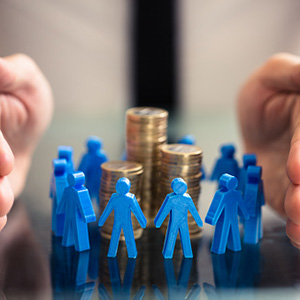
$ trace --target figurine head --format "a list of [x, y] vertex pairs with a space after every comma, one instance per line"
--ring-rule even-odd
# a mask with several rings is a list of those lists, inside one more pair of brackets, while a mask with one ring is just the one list
[[116, 184], [116, 189], [117, 193], [123, 194], [124, 195], [128, 193], [130, 189], [131, 185], [130, 180], [124, 177], [123, 177], [119, 179]]
[[66, 159], [66, 160], [68, 163], [72, 161], [73, 153], [73, 148], [69, 146], [59, 146], [58, 149], [58, 158], [61, 159]]
[[259, 166], [249, 166], [247, 169], [247, 178], [248, 182], [253, 183], [259, 183], [259, 182], [261, 178], [262, 172], [262, 168]]
[[185, 181], [181, 178], [176, 178], [171, 182], [171, 186], [175, 194], [183, 195], [187, 190], [187, 185]]
[[219, 182], [220, 187], [225, 189], [228, 190], [233, 190], [237, 187], [238, 183], [238, 180], [233, 176], [227, 173], [225, 173], [220, 177]]
[[243, 157], [243, 165], [244, 169], [246, 169], [247, 171], [248, 166], [255, 166], [256, 164], [256, 155], [254, 154], [244, 154]]
[[223, 157], [230, 158], [232, 158], [235, 152], [235, 148], [234, 145], [230, 144], [226, 144], [228, 145], [223, 145], [221, 148], [221, 152]]
[[99, 138], [95, 136], [90, 136], [92, 137], [89, 137], [86, 143], [87, 147], [89, 152], [95, 152], [102, 148], [102, 140]]
[[54, 175], [57, 176], [63, 176], [66, 172], [67, 165], [67, 161], [64, 159], [53, 159], [53, 167]]
[[69, 174], [67, 178], [69, 186], [80, 187], [85, 183], [85, 176], [83, 172], [77, 172]]

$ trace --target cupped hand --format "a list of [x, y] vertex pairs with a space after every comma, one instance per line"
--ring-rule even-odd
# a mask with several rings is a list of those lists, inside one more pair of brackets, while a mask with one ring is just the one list
[[273, 56], [261, 67], [255, 72], [252, 75], [241, 90], [238, 101], [238, 111], [246, 152], [251, 152], [257, 154], [258, 165], [263, 166], [263, 174], [266, 202], [272, 207], [281, 215], [287, 218], [287, 234], [290, 238], [293, 244], [300, 248], [300, 57], [291, 54], [281, 53]]
[[0, 229], [2, 229], [6, 222], [6, 216], [12, 206], [14, 197], [18, 196], [23, 189], [33, 153], [40, 137], [48, 125], [51, 119], [53, 108], [53, 101], [51, 89], [48, 82], [33, 60], [27, 56], [22, 54], [17, 54], [4, 58], [0, 58]]

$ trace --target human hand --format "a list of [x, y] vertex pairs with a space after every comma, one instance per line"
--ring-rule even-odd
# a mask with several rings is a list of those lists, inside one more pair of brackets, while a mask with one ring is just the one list
[[37, 143], [41, 135], [49, 123], [52, 115], [53, 107], [53, 102], [51, 90], [47, 81], [35, 63], [29, 57], [22, 54], [18, 54], [0, 59], [0, 229], [3, 228], [6, 222], [6, 215], [12, 206], [14, 197], [18, 196], [23, 189], [33, 153]]
[[284, 53], [273, 55], [261, 68], [254, 72], [241, 90], [238, 101], [238, 111], [245, 147], [245, 151], [249, 153], [256, 153], [257, 157], [257, 163], [262, 166], [266, 202], [272, 207], [281, 215], [288, 218], [286, 227], [287, 233], [292, 242], [296, 247], [300, 248], [300, 57]]

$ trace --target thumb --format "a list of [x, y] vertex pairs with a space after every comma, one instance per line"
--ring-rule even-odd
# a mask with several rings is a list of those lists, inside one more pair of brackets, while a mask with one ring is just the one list
[[293, 91], [300, 91], [300, 57], [292, 54], [286, 53], [279, 53], [272, 56], [258, 71], [259, 76], [263, 84], [271, 89]]
[[0, 177], [6, 176], [12, 172], [14, 164], [14, 156], [10, 147], [4, 137], [1, 131], [0, 132]]

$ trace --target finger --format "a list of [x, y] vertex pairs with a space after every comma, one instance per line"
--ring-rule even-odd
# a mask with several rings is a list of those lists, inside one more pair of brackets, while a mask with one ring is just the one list
[[286, 225], [286, 233], [289, 238], [294, 246], [298, 248], [300, 248], [300, 226], [294, 223], [290, 220], [288, 218]]
[[8, 144], [3, 135], [1, 131], [0, 132], [0, 177], [6, 176], [7, 175], [12, 172], [14, 164], [14, 156], [11, 149]]
[[7, 91], [5, 90], [10, 90], [11, 88], [15, 83], [17, 79], [17, 74], [15, 70], [14, 71], [14, 66], [10, 61], [5, 58], [0, 58], [0, 90]]
[[296, 185], [300, 185], [300, 118], [299, 118], [295, 120], [295, 127], [293, 135], [291, 140], [289, 153], [286, 168], [287, 174], [291, 182]]
[[298, 56], [287, 53], [280, 53], [272, 56], [262, 67], [258, 72], [259, 77], [262, 81], [264, 85], [268, 86], [269, 88], [273, 88], [277, 90], [299, 91], [300, 87], [300, 57]]
[[294, 223], [300, 226], [300, 185], [295, 185], [291, 183], [290, 184], [288, 188], [284, 202], [284, 207], [287, 217]]
[[7, 178], [8, 177], [3, 177], [1, 178], [0, 179], [0, 217], [2, 217], [8, 214], [13, 204], [14, 200], [14, 195], [10, 184]]
[[263, 84], [271, 88], [278, 90], [299, 91], [300, 87], [300, 57], [292, 54], [286, 53], [279, 53], [272, 56], [258, 71], [259, 78], [262, 80]]
[[2, 217], [0, 217], [0, 231], [3, 229], [7, 222], [7, 216], [6, 215]]

